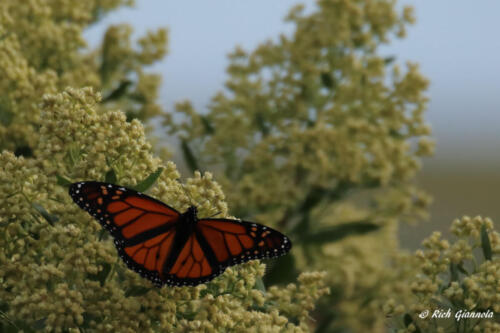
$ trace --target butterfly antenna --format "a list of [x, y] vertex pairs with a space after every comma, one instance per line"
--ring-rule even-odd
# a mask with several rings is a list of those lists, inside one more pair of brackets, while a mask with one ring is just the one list
[[222, 213], [220, 211], [216, 213], [206, 218], [212, 218]]

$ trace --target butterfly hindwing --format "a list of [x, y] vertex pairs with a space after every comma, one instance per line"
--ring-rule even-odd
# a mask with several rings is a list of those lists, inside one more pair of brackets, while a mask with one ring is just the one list
[[182, 247], [177, 257], [174, 257], [170, 264], [165, 264], [165, 279], [167, 284], [174, 285], [197, 285], [211, 280], [222, 273], [223, 271], [216, 266], [214, 267], [213, 263], [210, 259], [210, 254], [203, 245], [203, 240], [200, 240], [196, 233], [192, 233]]
[[201, 219], [197, 221], [195, 230], [183, 244], [184, 244], [173, 261], [165, 266], [166, 270], [164, 277], [169, 285], [195, 285], [209, 281], [223, 273], [227, 267], [256, 259], [271, 258], [286, 254], [291, 249], [291, 243], [287, 237], [275, 230], [259, 224], [231, 219]]
[[94, 182], [79, 182], [71, 185], [69, 192], [75, 202], [101, 223], [112, 235], [119, 254], [125, 262], [127, 266], [158, 285], [162, 285], [162, 274], [163, 264], [170, 255], [173, 249], [173, 243], [176, 233], [176, 223], [180, 215], [176, 210], [151, 197], [127, 188], [106, 183]]

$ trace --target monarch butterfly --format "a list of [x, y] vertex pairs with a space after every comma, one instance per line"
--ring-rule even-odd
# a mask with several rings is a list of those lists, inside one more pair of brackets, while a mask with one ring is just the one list
[[172, 286], [196, 285], [207, 282], [222, 274], [227, 267], [256, 259], [279, 257], [285, 254], [291, 249], [291, 241], [278, 231], [256, 223], [224, 218], [198, 218], [196, 206], [189, 207], [186, 212], [181, 213], [164, 203], [137, 191], [113, 184], [91, 181], [72, 183], [68, 191], [74, 202], [100, 222], [103, 227], [109, 231], [114, 238], [114, 243], [120, 256], [127, 266], [160, 287], [166, 284]]

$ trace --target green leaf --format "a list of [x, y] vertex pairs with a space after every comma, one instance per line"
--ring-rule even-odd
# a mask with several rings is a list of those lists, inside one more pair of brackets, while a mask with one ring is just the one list
[[[330, 309], [324, 309], [324, 312], [322, 313], [320, 318], [319, 318], [314, 331], [316, 333], [342, 333], [348, 331], [345, 329], [340, 328], [334, 329], [331, 325], [332, 323], [337, 321], [338, 319], [338, 314], [337, 312]], [[332, 299], [331, 303], [334, 304], [334, 302]]]
[[122, 80], [117, 88], [109, 93], [107, 96], [102, 99], [102, 102], [105, 103], [110, 101], [117, 100], [124, 96], [127, 92], [128, 89], [133, 82], [129, 80]]
[[259, 276], [256, 280], [255, 288], [260, 291], [264, 293], [266, 293], [266, 288], [262, 278], [260, 277]]
[[385, 57], [384, 60], [384, 64], [387, 65], [388, 65], [395, 61], [396, 57], [394, 56], [387, 56], [389, 57]]
[[267, 136], [269, 134], [270, 130], [268, 125], [262, 112], [257, 112], [255, 116], [255, 121], [259, 129], [263, 135], [263, 136]]
[[147, 294], [151, 289], [146, 287], [140, 286], [132, 286], [132, 287], [128, 289], [125, 293], [125, 297], [132, 297], [141, 296]]
[[399, 139], [403, 139], [405, 138], [403, 134], [402, 134], [398, 131], [394, 129], [390, 129], [389, 131], [389, 135], [395, 138]]
[[413, 324], [415, 327], [415, 333], [419, 333], [421, 332], [419, 328], [415, 322], [413, 320], [411, 316], [407, 313], [404, 316], [404, 323], [407, 328], [410, 324]]
[[[291, 254], [275, 259], [264, 260], [269, 267], [263, 279], [264, 284], [268, 286], [278, 284], [284, 284], [289, 283], [295, 281], [298, 274], [296, 267], [295, 257]], [[268, 263], [272, 262], [272, 264]]]
[[326, 189], [318, 187], [315, 187], [310, 190], [308, 194], [304, 199], [301, 205], [300, 206], [299, 211], [309, 211], [325, 198], [326, 195], [328, 191]]
[[[443, 309], [452, 308], [453, 306], [454, 305], [445, 301], [446, 302], [444, 302], [434, 298], [431, 298], [430, 300], [433, 304], [437, 305], [441, 308]], [[444, 289], [448, 288], [446, 287], [446, 285]]]
[[307, 234], [309, 233], [310, 225], [310, 218], [309, 211], [305, 211], [302, 215], [298, 223], [292, 228], [291, 232], [292, 234], [301, 235]]
[[197, 171], [195, 170], [200, 170], [197, 162], [196, 158], [192, 152], [192, 151], [188, 144], [185, 140], [181, 140], [181, 148], [185, 162], [192, 172]]
[[102, 263], [102, 269], [96, 274], [89, 274], [87, 275], [88, 279], [92, 280], [93, 281], [99, 281], [101, 286], [104, 286], [104, 284], [109, 273], [110, 273], [111, 269], [112, 266], [108, 263]]
[[407, 328], [413, 321], [413, 320], [409, 314], [407, 312], [404, 316], [404, 323]]
[[110, 75], [113, 71], [113, 67], [108, 58], [109, 57], [110, 49], [110, 43], [109, 38], [107, 34], [105, 34], [105, 36], [104, 40], [102, 44], [102, 50], [101, 57], [102, 61], [101, 63], [100, 70], [99, 70], [102, 83], [104, 85], [108, 82]]
[[215, 129], [208, 119], [207, 117], [202, 115], [200, 118], [206, 133], [210, 135], [215, 133]]
[[12, 34], [12, 32], [7, 32], [3, 34], [0, 36], [0, 41], [2, 41]]
[[5, 104], [0, 103], [0, 124], [7, 127], [8, 126], [12, 123], [14, 117], [14, 113], [8, 110]]
[[104, 229], [101, 229], [98, 236], [98, 240], [101, 241], [104, 239], [107, 239], [107, 234], [108, 236], [107, 230], [103, 228]]
[[84, 328], [90, 328], [90, 325], [92, 321], [98, 321], [99, 318], [95, 315], [84, 312], [82, 315], [84, 320], [82, 326]]
[[459, 277], [457, 264], [451, 263], [450, 264], [450, 282], [458, 281], [458, 279]]
[[72, 183], [71, 181], [64, 177], [58, 174], [56, 174], [57, 182], [58, 185], [65, 187], [69, 187]]
[[60, 219], [56, 216], [51, 214], [41, 205], [37, 203], [32, 203], [32, 207], [51, 225], [53, 226], [55, 224], [52, 224], [56, 222]]
[[304, 235], [299, 241], [303, 243], [308, 243], [321, 244], [325, 243], [338, 241], [346, 237], [353, 235], [360, 235], [378, 230], [380, 227], [377, 225], [369, 222], [361, 221], [359, 222], [352, 222], [326, 228], [321, 229], [315, 232]]
[[14, 151], [15, 156], [19, 157], [22, 156], [26, 158], [31, 157], [33, 157], [33, 150], [27, 145], [23, 144], [18, 146], [17, 146]]
[[36, 320], [33, 325], [33, 327], [36, 331], [40, 331], [44, 329], [45, 327], [45, 323], [47, 318], [41, 318], [43, 319]]
[[147, 98], [142, 94], [137, 92], [133, 92], [129, 94], [128, 98], [139, 103], [145, 103], [147, 102]]
[[481, 244], [483, 252], [484, 258], [487, 260], [492, 260], [492, 253], [491, 244], [489, 238], [488, 233], [486, 229], [486, 225], [484, 223], [481, 227]]
[[115, 172], [113, 168], [112, 168], [106, 173], [105, 178], [105, 182], [109, 183], [116, 184], [117, 180], [117, 177]]
[[10, 322], [6, 323], [9, 325], [5, 326], [0, 326], [2, 329], [0, 332], [5, 333], [17, 333], [21, 331], [23, 332], [30, 333], [34, 333], [35, 331], [33, 328], [29, 327], [27, 323], [19, 320], [18, 320], [14, 322]]
[[157, 180], [163, 171], [165, 169], [161, 168], [158, 168], [155, 172], [151, 173], [148, 177], [132, 188], [139, 192], [144, 192], [148, 190]]
[[460, 265], [457, 265], [457, 269], [463, 274], [465, 275], [469, 275], [469, 274], [465, 268], [464, 268], [462, 264], [458, 264]]
[[321, 81], [322, 83], [325, 87], [330, 89], [334, 87], [334, 80], [331, 74], [326, 72], [322, 72], [324, 73], [321, 73]]

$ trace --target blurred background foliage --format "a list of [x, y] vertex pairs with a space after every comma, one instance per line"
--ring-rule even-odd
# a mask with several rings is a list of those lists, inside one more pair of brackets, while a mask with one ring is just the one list
[[[97, 167], [106, 165], [116, 172], [119, 180], [134, 183], [148, 175], [145, 169], [133, 176], [134, 162], [118, 158], [125, 140], [111, 163], [102, 159], [105, 151], [101, 146], [93, 161], [74, 160], [80, 149], [68, 143], [68, 137], [47, 139], [52, 131], [64, 137], [59, 126], [71, 125], [52, 119], [48, 128], [40, 111], [54, 106], [71, 108], [71, 102], [53, 97], [42, 103], [42, 96], [59, 92], [68, 87], [91, 87], [103, 95], [100, 100], [86, 90], [82, 93], [66, 90], [66, 96], [103, 116], [116, 109], [123, 110], [130, 125], [136, 119], [156, 129], [149, 137], [165, 163], [172, 157], [183, 162], [182, 174], [190, 176], [196, 171], [210, 171], [221, 186], [231, 215], [273, 226], [291, 237], [295, 247], [288, 256], [266, 263], [265, 287], [278, 286], [269, 293], [269, 309], [274, 306], [304, 327], [305, 318], [313, 318], [308, 329], [320, 332], [386, 332], [388, 327], [414, 331], [423, 323], [416, 323], [420, 289], [407, 287], [420, 272], [435, 277], [444, 272], [456, 283], [472, 272], [457, 273], [457, 265], [449, 273], [446, 258], [432, 274], [424, 270], [427, 263], [414, 264], [423, 254], [414, 258], [403, 254], [397, 237], [401, 227], [427, 219], [431, 198], [416, 182], [423, 157], [432, 155], [434, 147], [430, 129], [424, 120], [428, 82], [413, 62], [400, 67], [393, 57], [381, 56], [379, 48], [398, 38], [404, 38], [407, 27], [414, 22], [412, 9], [390, 0], [319, 0], [314, 10], [306, 12], [300, 5], [291, 9], [286, 19], [294, 28], [293, 33], [261, 44], [253, 50], [235, 49], [230, 55], [225, 88], [214, 96], [206, 112], [197, 111], [188, 100], [178, 103], [174, 112], [165, 112], [157, 100], [161, 77], [146, 69], [167, 54], [167, 31], [161, 28], [133, 41], [131, 28], [128, 24], [113, 25], [107, 29], [98, 48], [89, 49], [81, 33], [118, 7], [132, 5], [128, 0], [108, 0], [77, 2], [62, 0], [30, 0], [20, 7], [16, 1], [6, 0], [0, 5], [0, 148], [32, 161], [31, 168], [40, 167], [53, 179], [58, 172], [70, 177], [102, 177]], [[299, 309], [286, 309], [286, 299], [279, 299], [281, 285], [296, 281], [300, 273], [322, 269], [330, 294], [319, 288], [304, 307], [311, 310], [316, 297], [323, 295], [312, 314]], [[490, 220], [475, 222], [473, 239], [484, 223], [486, 236], [491, 232], [493, 252], [497, 256], [499, 242]], [[177, 200], [166, 186], [177, 174], [172, 169], [156, 193]], [[69, 163], [67, 169], [43, 160], [53, 153]], [[109, 116], [110, 126], [102, 135], [123, 136], [123, 132], [112, 128], [117, 116]], [[429, 305], [435, 293], [443, 293], [446, 288], [430, 286], [425, 295]], [[132, 157], [146, 159], [149, 173], [157, 163], [141, 152]], [[134, 285], [127, 291], [142, 296], [144, 287]], [[425, 244], [442, 250], [447, 246], [436, 240]], [[169, 139], [169, 153], [158, 136]], [[317, 283], [318, 278], [301, 277], [301, 281]], [[192, 322], [179, 324], [185, 330], [193, 329]], [[56, 191], [53, 185], [46, 185], [46, 191]], [[190, 297], [196, 300], [200, 295], [194, 291]], [[490, 254], [486, 261], [499, 260]], [[38, 212], [46, 213], [45, 207], [38, 207]], [[16, 164], [6, 154], [5, 161]]]
[[261, 282], [266, 266], [256, 261], [229, 268], [219, 279], [194, 287], [167, 287], [159, 289], [127, 268], [117, 254], [112, 241], [95, 220], [76, 206], [68, 195], [67, 186], [71, 181], [84, 180], [115, 181], [126, 186], [139, 186], [145, 191], [154, 183], [151, 194], [182, 211], [194, 203], [202, 216], [215, 215], [228, 216], [227, 207], [222, 190], [210, 174], [196, 172], [180, 183], [180, 175], [174, 163], [154, 156], [151, 141], [146, 138], [143, 124], [162, 111], [156, 101], [160, 79], [158, 75], [145, 72], [146, 67], [161, 59], [166, 53], [167, 36], [165, 28], [149, 32], [135, 40], [131, 38], [132, 28], [126, 24], [109, 26], [99, 47], [90, 50], [82, 37], [83, 30], [100, 20], [105, 13], [132, 3], [120, 0], [75, 2], [68, 0], [29, 0], [21, 4], [14, 0], [0, 2], [0, 287], [0, 332], [7, 332], [138, 332], [147, 331], [170, 332], [248, 330], [305, 332], [311, 325], [310, 312], [319, 298], [329, 292], [322, 272], [307, 272], [285, 287], [264, 286]]
[[[226, 89], [214, 96], [207, 113], [196, 112], [189, 102], [178, 103], [176, 110], [181, 116], [165, 114], [165, 124], [170, 127], [170, 134], [180, 139], [180, 150], [187, 166], [192, 170], [211, 170], [222, 185], [233, 215], [268, 223], [290, 235], [295, 245], [293, 253], [270, 268], [265, 281], [269, 283], [283, 283], [295, 280], [297, 272], [312, 269], [326, 269], [332, 293], [318, 309], [318, 331], [344, 330], [349, 327], [356, 330], [384, 330], [384, 319], [378, 309], [386, 291], [381, 285], [393, 283], [386, 273], [389, 268], [386, 264], [398, 250], [397, 232], [399, 223], [419, 221], [426, 217], [430, 198], [413, 183], [421, 164], [420, 157], [431, 155], [433, 148], [429, 126], [422, 120], [427, 100], [425, 92], [428, 82], [419, 72], [416, 64], [408, 64], [404, 69], [392, 63], [394, 59], [378, 56], [378, 47], [394, 38], [404, 37], [406, 25], [413, 22], [412, 8], [395, 9], [393, 1], [319, 1], [317, 11], [305, 15], [302, 6], [293, 7], [287, 18], [296, 27], [292, 36], [281, 35], [276, 42], [266, 42], [250, 52], [237, 48], [230, 56]], [[364, 236], [343, 238], [351, 233]]]

